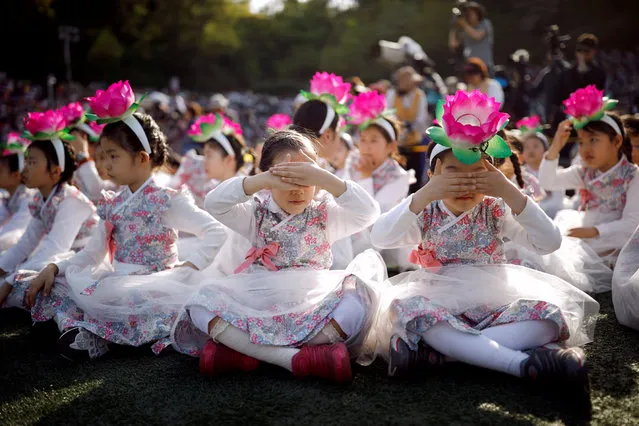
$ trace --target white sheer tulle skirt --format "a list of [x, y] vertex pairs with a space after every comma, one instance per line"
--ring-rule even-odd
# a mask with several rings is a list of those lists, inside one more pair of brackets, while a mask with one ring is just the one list
[[595, 293], [610, 291], [611, 287], [612, 270], [590, 246], [581, 239], [563, 236], [561, 248], [551, 254], [543, 255], [508, 241], [504, 247], [506, 257], [510, 263], [521, 265], [561, 278], [584, 292]]
[[616, 317], [620, 323], [629, 327], [639, 330], [639, 226], [632, 237], [624, 247], [619, 256], [615, 268], [612, 283], [612, 295]]
[[559, 341], [569, 345], [581, 345], [592, 341], [599, 304], [585, 293], [557, 277], [517, 265], [457, 265], [445, 266], [437, 274], [423, 269], [401, 274], [389, 280], [389, 286], [384, 288], [378, 307], [373, 326], [366, 339], [360, 359], [362, 363], [371, 363], [378, 355], [388, 360], [389, 341], [397, 335], [413, 347], [419, 342], [422, 333], [438, 322], [446, 321], [460, 331], [479, 334], [483, 328], [519, 321], [546, 319], [555, 322], [559, 329]]
[[210, 337], [194, 325], [189, 315], [190, 310], [196, 307], [210, 313], [212, 318], [218, 317], [246, 332], [253, 343], [258, 344], [296, 347], [308, 342], [330, 322], [333, 313], [347, 292], [355, 292], [366, 312], [365, 319], [357, 337], [349, 342], [349, 348], [354, 356], [358, 354], [372, 321], [386, 276], [385, 266], [378, 253], [369, 250], [356, 257], [345, 270], [328, 270], [294, 269], [270, 271], [253, 267], [246, 272], [219, 279], [205, 279], [198, 290], [180, 312], [172, 333], [174, 347], [180, 352], [196, 356]]

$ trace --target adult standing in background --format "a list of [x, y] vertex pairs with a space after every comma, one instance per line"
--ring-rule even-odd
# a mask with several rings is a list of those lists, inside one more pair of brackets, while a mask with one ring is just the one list
[[403, 129], [399, 145], [399, 151], [407, 160], [406, 169], [412, 169], [416, 171], [417, 182], [411, 186], [411, 193], [420, 188], [420, 178], [424, 167], [425, 147], [422, 143], [425, 131], [428, 125], [428, 119], [427, 100], [424, 92], [419, 86], [423, 79], [412, 66], [404, 66], [397, 71], [394, 76], [395, 87], [390, 89], [386, 95], [387, 105], [395, 110], [397, 118], [402, 124]]
[[481, 4], [474, 2], [468, 2], [461, 5], [461, 16], [456, 19], [456, 28], [451, 29], [449, 36], [449, 46], [452, 50], [456, 50], [461, 46], [463, 49], [463, 54], [466, 59], [474, 57], [480, 58], [484, 62], [488, 68], [489, 74], [493, 76], [494, 66], [493, 52], [494, 36], [492, 23], [486, 17], [486, 10]]

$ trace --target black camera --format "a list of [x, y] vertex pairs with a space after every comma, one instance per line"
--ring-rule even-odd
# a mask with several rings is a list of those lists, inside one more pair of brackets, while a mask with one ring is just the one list
[[562, 53], [566, 47], [566, 43], [572, 38], [568, 35], [562, 35], [558, 25], [552, 25], [548, 27], [544, 36], [544, 40], [547, 46], [548, 51], [553, 57]]

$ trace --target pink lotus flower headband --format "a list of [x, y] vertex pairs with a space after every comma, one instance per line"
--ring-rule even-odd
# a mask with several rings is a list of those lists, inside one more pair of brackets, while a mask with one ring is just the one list
[[57, 157], [60, 168], [65, 171], [65, 152], [62, 140], [73, 140], [74, 138], [65, 127], [66, 122], [60, 112], [52, 110], [44, 112], [29, 112], [25, 118], [25, 131], [21, 136], [31, 141], [38, 140], [49, 140], [53, 144]]
[[605, 121], [621, 134], [619, 127], [616, 123], [612, 125], [607, 121], [602, 119], [606, 117], [605, 112], [614, 109], [618, 101], [604, 96], [604, 92], [597, 90], [596, 85], [590, 85], [572, 93], [568, 99], [563, 101], [565, 108], [565, 112], [571, 120], [575, 129], [578, 130], [584, 128], [590, 121]]
[[21, 138], [19, 134], [15, 132], [12, 132], [8, 134], [6, 143], [0, 145], [1, 156], [4, 157], [13, 155], [17, 155], [18, 159], [18, 169], [21, 173], [24, 167], [24, 154], [29, 144], [29, 141], [23, 138]]
[[274, 114], [267, 120], [266, 124], [267, 128], [276, 131], [283, 130], [292, 124], [292, 120], [290, 116], [286, 114]]
[[89, 120], [97, 122], [97, 124], [107, 124], [122, 121], [133, 131], [140, 141], [143, 148], [150, 155], [152, 151], [148, 139], [140, 123], [133, 116], [146, 95], [142, 96], [138, 102], [135, 101], [135, 95], [128, 81], [120, 81], [109, 86], [106, 91], [98, 90], [94, 97], [85, 98], [94, 113], [86, 115]]
[[101, 132], [105, 125], [100, 125], [94, 122], [87, 122], [87, 119], [84, 108], [80, 102], [74, 102], [58, 109], [66, 121], [68, 129], [79, 129], [88, 135], [90, 141], [98, 143]]
[[212, 139], [222, 146], [222, 147], [229, 156], [235, 157], [235, 153], [226, 135], [232, 135], [237, 138], [242, 138], [242, 132], [239, 124], [234, 122], [221, 114], [209, 114], [199, 117], [191, 126], [187, 133], [194, 141], [203, 143]]
[[375, 124], [383, 128], [393, 140], [397, 140], [397, 135], [392, 125], [384, 118], [392, 115], [394, 111], [386, 109], [387, 105], [385, 96], [375, 91], [369, 91], [359, 94], [352, 98], [348, 120], [349, 123], [358, 126], [360, 131], [364, 130], [372, 124]]
[[305, 99], [310, 100], [319, 100], [331, 106], [337, 114], [346, 114], [350, 111], [346, 103], [350, 97], [351, 84], [344, 82], [342, 77], [331, 73], [323, 72], [317, 72], [310, 81], [310, 91], [308, 92], [303, 90], [300, 92]]
[[495, 158], [506, 158], [512, 154], [509, 146], [497, 133], [508, 124], [509, 114], [499, 112], [500, 103], [476, 90], [470, 93], [463, 91], [458, 91], [452, 96], [447, 96], [445, 100], [440, 100], [437, 105], [436, 112], [437, 121], [442, 127], [433, 126], [427, 129], [428, 136], [439, 145], [452, 150], [456, 158], [464, 164], [473, 164], [479, 161], [483, 152]]
[[542, 126], [540, 117], [536, 115], [532, 116], [526, 117], [518, 121], [516, 124], [517, 129], [520, 130], [521, 134], [525, 135], [537, 133], [543, 131], [543, 126]]
[[2, 156], [12, 155], [25, 152], [28, 146], [30, 141], [26, 139], [21, 137], [17, 132], [10, 132], [7, 137], [6, 143], [1, 145], [2, 149]]

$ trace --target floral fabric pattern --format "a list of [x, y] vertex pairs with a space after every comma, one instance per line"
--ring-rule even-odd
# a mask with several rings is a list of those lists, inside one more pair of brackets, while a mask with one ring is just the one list
[[[282, 212], [273, 212], [268, 207], [271, 202], [270, 196], [263, 199], [253, 198], [257, 204], [255, 210], [256, 234], [252, 245], [257, 249], [262, 249], [272, 243], [279, 243], [279, 248], [271, 260], [278, 270], [294, 268], [330, 269], [333, 261], [330, 243], [328, 237], [326, 225], [327, 217], [326, 201], [320, 200], [315, 200], [300, 214], [291, 217]], [[249, 269], [249, 272], [267, 269], [258, 258]]]
[[579, 211], [597, 210], [603, 213], [617, 212], [620, 216], [626, 204], [627, 191], [636, 173], [637, 167], [631, 163], [624, 157], [613, 169], [601, 176], [597, 177], [597, 171], [583, 166], [580, 170], [580, 175], [586, 187], [580, 190], [580, 200]]
[[171, 189], [159, 187], [153, 180], [143, 189], [141, 194], [134, 195], [119, 211], [115, 212], [116, 208], [127, 200], [123, 198], [123, 193], [105, 192], [103, 197], [98, 206], [98, 213], [101, 219], [112, 223], [114, 227], [112, 237], [115, 244], [114, 258], [119, 262], [147, 266], [143, 273], [158, 272], [169, 268], [176, 264], [178, 260], [177, 240], [178, 236], [177, 230], [165, 227], [160, 219], [164, 213], [170, 206], [171, 199], [177, 192]]
[[479, 306], [471, 310], [455, 313], [423, 296], [415, 296], [409, 298], [393, 301], [390, 308], [392, 317], [396, 319], [398, 327], [406, 330], [408, 339], [407, 343], [415, 349], [423, 333], [440, 322], [447, 322], [459, 331], [474, 334], [481, 334], [481, 330], [499, 325], [532, 320], [549, 320], [555, 323], [559, 330], [557, 342], [566, 341], [570, 336], [568, 326], [560, 308], [552, 304], [541, 301], [521, 299], [510, 304], [494, 308]]
[[[503, 248], [504, 241], [499, 237], [505, 214], [505, 205], [503, 200], [489, 197], [485, 197], [483, 201], [476, 206], [470, 211], [457, 218], [444, 211], [440, 202], [434, 202], [427, 206], [418, 219], [422, 230], [422, 241], [419, 248], [421, 252], [430, 252], [432, 256], [444, 265], [455, 264], [500, 264], [506, 261]], [[452, 221], [457, 221], [451, 226], [445, 226]]]
[[90, 217], [85, 220], [76, 237], [75, 242], [78, 242], [88, 238], [92, 235], [94, 228], [97, 224], [99, 219], [95, 212], [95, 208], [85, 195], [80, 192], [76, 187], [64, 183], [57, 187], [49, 203], [45, 205], [45, 201], [39, 192], [34, 196], [33, 201], [28, 205], [32, 216], [36, 219], [40, 220], [44, 225], [45, 235], [51, 231], [60, 203], [68, 197], [75, 198], [92, 206], [94, 212]]
[[180, 189], [184, 191], [188, 191], [194, 198], [197, 206], [202, 208], [206, 194], [217, 186], [217, 181], [210, 179], [206, 173], [204, 166], [204, 157], [196, 154], [195, 150], [190, 150], [184, 157], [175, 178], [177, 182], [174, 189]]

